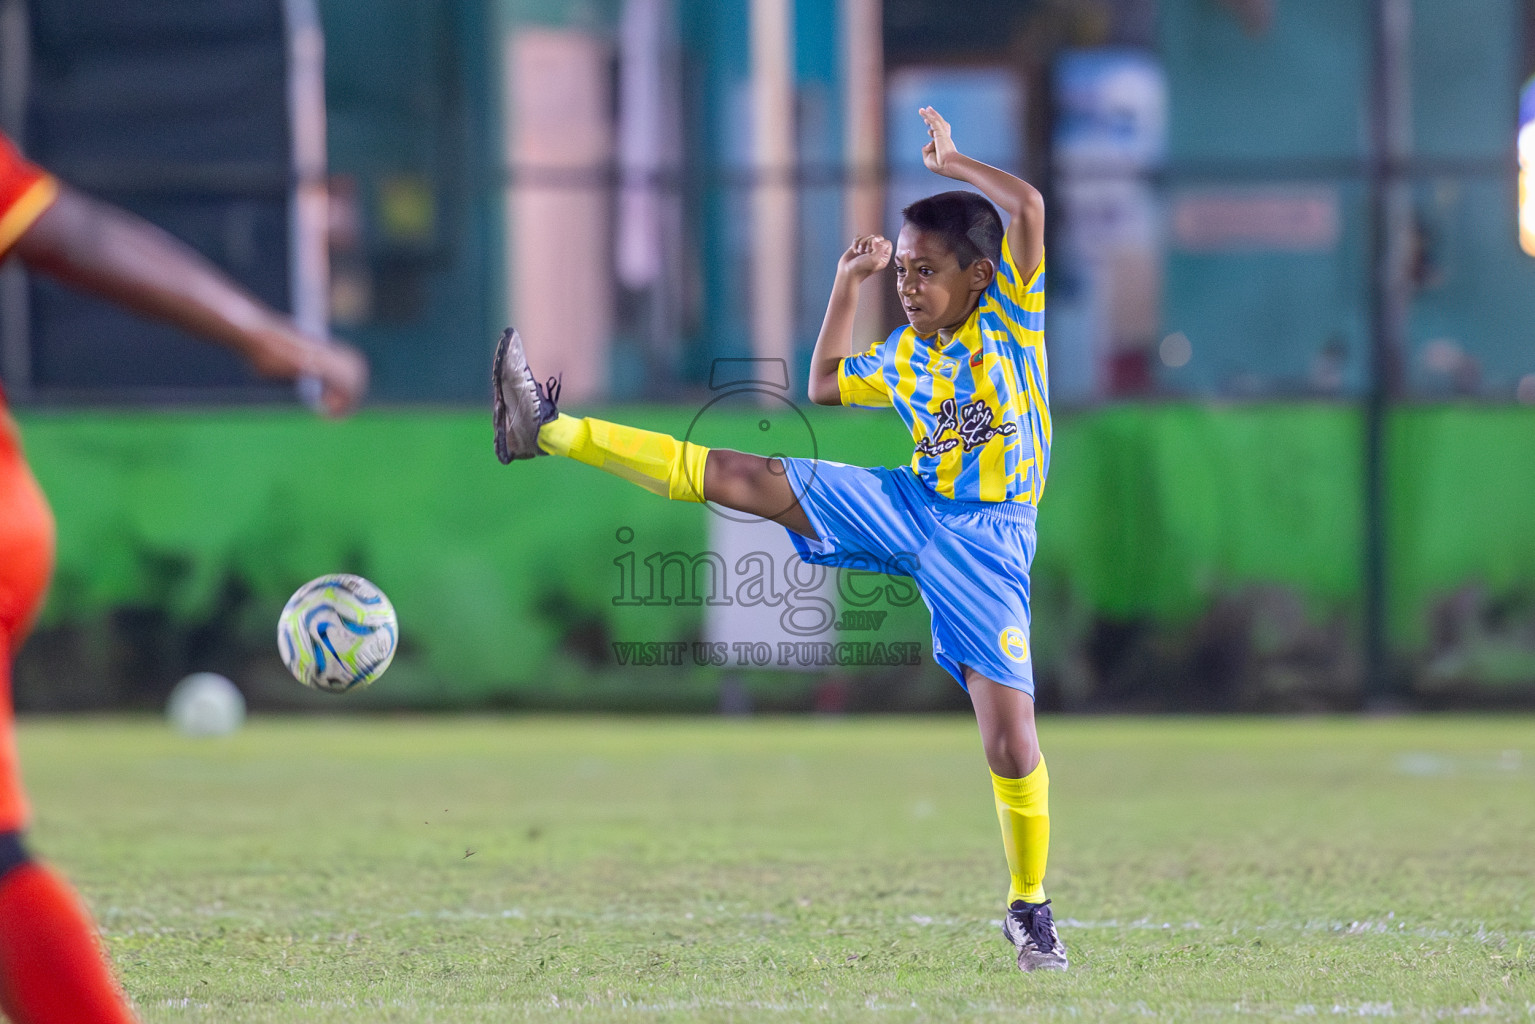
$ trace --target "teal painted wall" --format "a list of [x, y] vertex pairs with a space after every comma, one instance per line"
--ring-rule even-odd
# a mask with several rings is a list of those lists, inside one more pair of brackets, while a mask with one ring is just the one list
[[[502, 208], [497, 89], [499, 41], [489, 0], [448, 0], [428, 4], [391, 0], [361, 4], [343, 0], [321, 0], [320, 8], [326, 39], [326, 82], [330, 173], [356, 179], [363, 218], [364, 254], [374, 293], [374, 312], [363, 324], [338, 325], [336, 332], [362, 346], [373, 364], [373, 397], [386, 401], [468, 401], [482, 398], [484, 367], [502, 326], [504, 299], [500, 269]], [[421, 183], [431, 198], [434, 226], [425, 238], [392, 235], [382, 210], [384, 189], [399, 179]]]
[[[1194, 342], [1195, 358], [1186, 368], [1161, 371], [1164, 385], [1176, 392], [1246, 397], [1314, 392], [1313, 367], [1329, 346], [1344, 353], [1343, 393], [1361, 394], [1368, 378], [1369, 216], [1366, 171], [1371, 50], [1370, 5], [1298, 0], [1276, 4], [1270, 30], [1248, 35], [1224, 7], [1199, 0], [1159, 3], [1159, 48], [1170, 86], [1168, 195], [1174, 200], [1180, 189], [1263, 185], [1335, 189], [1341, 228], [1336, 245], [1313, 251], [1168, 252], [1163, 329], [1184, 332]], [[1414, 204], [1417, 227], [1416, 291], [1410, 311], [1408, 369], [1413, 392], [1434, 398], [1462, 392], [1512, 400], [1520, 378], [1535, 371], [1530, 323], [1535, 323], [1535, 262], [1517, 248], [1513, 151], [1517, 91], [1524, 75], [1522, 10], [1516, 0], [1466, 4], [1450, 0], [1414, 0], [1411, 62]], [[1453, 372], [1436, 371], [1428, 354], [1449, 344], [1465, 354], [1464, 367]]]

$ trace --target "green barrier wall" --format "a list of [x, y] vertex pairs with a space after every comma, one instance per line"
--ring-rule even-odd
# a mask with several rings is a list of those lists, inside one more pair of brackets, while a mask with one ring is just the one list
[[[718, 670], [620, 671], [610, 662], [612, 640], [697, 640], [701, 606], [619, 606], [617, 558], [627, 550], [696, 553], [707, 548], [708, 511], [663, 500], [596, 471], [553, 458], [500, 467], [481, 411], [373, 411], [339, 424], [271, 410], [197, 413], [34, 412], [21, 416], [26, 448], [59, 518], [58, 569], [41, 629], [18, 674], [22, 703], [56, 705], [60, 675], [95, 674], [104, 700], [144, 691], [107, 677], [151, 669], [122, 648], [135, 628], [159, 638], [161, 677], [197, 661], [242, 658], [229, 672], [268, 672], [276, 612], [297, 584], [327, 571], [359, 571], [385, 587], [400, 613], [405, 643], [388, 683], [366, 699], [382, 704], [595, 703], [652, 707], [709, 703], [720, 686]], [[1035, 651], [1046, 686], [1083, 705], [1215, 686], [1237, 703], [1257, 703], [1277, 685], [1344, 695], [1357, 674], [1361, 429], [1355, 410], [1321, 405], [1131, 406], [1060, 416], [1035, 568]], [[1391, 626], [1408, 686], [1527, 684], [1535, 675], [1524, 595], [1535, 594], [1535, 415], [1525, 409], [1449, 406], [1402, 409], [1391, 428]], [[910, 451], [900, 423], [876, 412], [806, 410], [820, 456], [846, 462], [900, 464]], [[713, 412], [695, 441], [750, 450], [762, 444], [756, 412]], [[620, 408], [603, 415], [680, 435], [695, 421], [692, 409]], [[921, 603], [894, 610], [874, 639], [928, 642]], [[812, 678], [749, 683], [810, 692]], [[922, 687], [953, 687], [926, 667]], [[1235, 633], [1246, 647], [1223, 655]], [[298, 689], [269, 679], [274, 694]]]

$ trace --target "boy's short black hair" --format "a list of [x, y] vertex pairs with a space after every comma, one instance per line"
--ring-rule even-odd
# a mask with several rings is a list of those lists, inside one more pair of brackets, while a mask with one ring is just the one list
[[1004, 229], [1000, 216], [993, 205], [981, 195], [970, 191], [956, 190], [941, 193], [916, 201], [901, 211], [905, 222], [922, 231], [936, 234], [942, 237], [963, 270], [980, 258], [990, 258], [995, 265], [1000, 265]]

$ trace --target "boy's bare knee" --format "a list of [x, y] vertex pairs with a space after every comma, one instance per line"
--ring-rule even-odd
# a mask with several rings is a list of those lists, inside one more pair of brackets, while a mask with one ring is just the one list
[[769, 470], [769, 461], [759, 456], [731, 450], [715, 449], [710, 452], [706, 469], [706, 484], [709, 490], [717, 492], [724, 499], [747, 500], [760, 489]]
[[1031, 771], [1037, 762], [1037, 750], [1012, 736], [988, 737], [983, 745], [986, 759], [992, 772], [1004, 778], [1023, 778]]
[[761, 461], [758, 457], [737, 451], [716, 449], [710, 453], [710, 464], [717, 462], [719, 471], [723, 478], [734, 481], [750, 480], [755, 474], [755, 462]]
[[1032, 730], [1019, 723], [1006, 724], [996, 723], [993, 728], [982, 730], [982, 741], [984, 754], [990, 768], [996, 775], [1006, 778], [1022, 778], [1031, 773], [1040, 761], [1040, 749], [1037, 737]]

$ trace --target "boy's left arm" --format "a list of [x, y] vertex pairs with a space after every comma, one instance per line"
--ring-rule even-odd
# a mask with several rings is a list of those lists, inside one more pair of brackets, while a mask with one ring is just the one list
[[920, 111], [932, 140], [923, 148], [924, 165], [936, 173], [973, 185], [1008, 216], [1006, 238], [1011, 255], [1025, 282], [1033, 276], [1044, 256], [1044, 202], [1038, 190], [1018, 177], [959, 153], [952, 139], [950, 125], [933, 107], [924, 107]]

